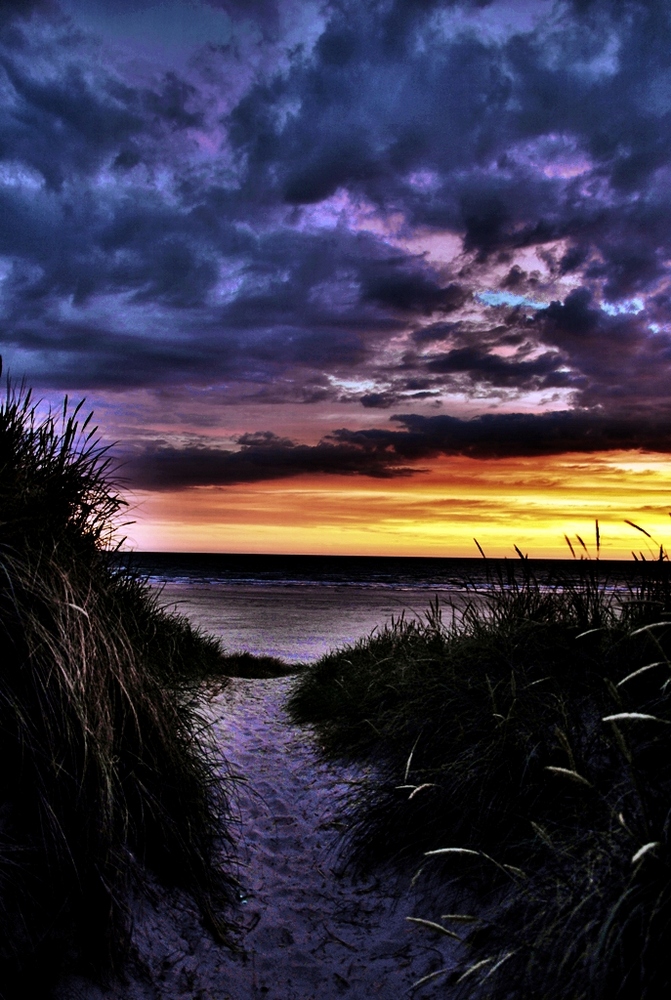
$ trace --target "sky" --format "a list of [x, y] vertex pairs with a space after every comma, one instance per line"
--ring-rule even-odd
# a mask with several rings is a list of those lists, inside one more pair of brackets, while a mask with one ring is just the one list
[[[118, 480], [130, 502], [128, 545], [153, 550], [476, 556], [475, 537], [488, 555], [570, 556], [564, 534], [594, 552], [594, 520], [599, 519], [604, 557], [620, 558], [670, 541], [671, 525], [671, 6], [665, 0], [4, 0], [0, 4], [0, 354], [13, 379], [25, 379], [45, 405], [84, 397], [115, 460]], [[625, 521], [644, 526], [652, 541]]]

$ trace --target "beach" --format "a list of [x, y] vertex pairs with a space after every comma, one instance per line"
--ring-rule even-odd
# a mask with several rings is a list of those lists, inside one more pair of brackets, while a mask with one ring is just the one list
[[[123, 556], [133, 570], [147, 578], [163, 606], [187, 616], [194, 625], [219, 639], [227, 653], [247, 651], [254, 655], [278, 657], [291, 664], [312, 663], [333, 650], [351, 645], [380, 629], [393, 618], [423, 620], [431, 603], [439, 600], [446, 625], [469, 604], [481, 604], [491, 595], [495, 582], [520, 566], [520, 561], [432, 558], [423, 559], [253, 556], [176, 553], [135, 553]], [[527, 566], [541, 582], [580, 576], [581, 565], [549, 560], [532, 560]], [[622, 588], [633, 565], [613, 562], [601, 564], [604, 589]]]
[[423, 977], [455, 963], [457, 942], [412, 922], [406, 917], [437, 918], [431, 902], [414, 892], [410, 874], [398, 882], [380, 875], [360, 880], [344, 870], [338, 851], [342, 796], [365, 775], [358, 768], [321, 764], [309, 730], [290, 724], [283, 707], [292, 678], [268, 680], [232, 679], [228, 687], [209, 701], [206, 708], [221, 753], [232, 772], [235, 851], [232, 860], [241, 884], [241, 899], [233, 918], [235, 951], [214, 942], [202, 925], [195, 907], [187, 897], [154, 887], [153, 897], [135, 900], [132, 958], [127, 981], [101, 986], [80, 977], [69, 977], [57, 990], [57, 1000], [145, 1000], [197, 997], [206, 1000], [318, 1000], [347, 996], [397, 999]]
[[[220, 639], [226, 652], [249, 651], [252, 655], [277, 657], [290, 664], [312, 663], [332, 650], [353, 644], [380, 628], [393, 617], [422, 618], [434, 594], [422, 592], [383, 591], [353, 587], [316, 587], [222, 585], [216, 582], [202, 585], [167, 583], [161, 592], [161, 601], [166, 608], [186, 615], [192, 623]], [[444, 594], [445, 607], [461, 595]]]
[[[494, 615], [470, 616], [457, 631], [443, 630], [439, 620], [403, 621], [292, 675], [265, 679], [232, 678], [200, 681], [202, 728], [194, 718], [195, 731], [210, 739], [232, 808], [222, 819], [231, 838], [229, 854], [213, 859], [237, 878], [237, 904], [221, 915], [230, 923], [225, 943], [213, 938], [193, 897], [157, 883], [148, 869], [131, 902], [134, 923], [123, 977], [100, 982], [72, 973], [58, 983], [55, 1000], [229, 1000], [433, 997], [451, 989], [457, 996], [541, 996], [616, 996], [615, 984], [644, 983], [637, 995], [653, 998], [664, 973], [649, 957], [663, 936], [669, 898], [662, 827], [668, 798], [657, 794], [668, 746], [668, 684], [658, 692], [652, 673], [671, 664], [663, 643], [669, 620], [658, 618], [668, 582], [662, 562], [656, 592], [648, 588], [625, 614], [611, 609], [610, 594], [589, 582], [553, 592], [532, 580], [500, 592]], [[377, 865], [369, 878], [358, 877], [343, 864], [343, 833]], [[641, 894], [632, 913], [621, 906], [633, 882]], [[388, 866], [395, 855], [411, 859], [401, 874]], [[638, 760], [635, 781], [621, 762]], [[655, 612], [656, 622], [633, 628], [647, 614]], [[665, 660], [650, 662], [651, 651], [661, 651]], [[611, 801], [622, 811], [614, 825]], [[635, 929], [623, 947], [620, 934]], [[650, 818], [650, 834], [639, 817]], [[221, 589], [215, 603], [225, 606]]]

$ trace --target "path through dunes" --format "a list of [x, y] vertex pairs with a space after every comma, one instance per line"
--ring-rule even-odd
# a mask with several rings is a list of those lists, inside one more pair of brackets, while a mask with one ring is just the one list
[[[318, 763], [308, 731], [292, 725], [282, 707], [292, 679], [233, 680], [227, 690], [212, 700], [209, 710], [223, 755], [237, 775], [235, 805], [239, 876], [246, 894], [237, 914], [241, 952], [237, 955], [214, 943], [202, 929], [195, 910], [184, 899], [168, 898], [158, 889], [155, 902], [138, 906], [134, 939], [139, 963], [131, 982], [105, 990], [71, 979], [59, 992], [59, 1000], [147, 1000], [192, 997], [202, 1000], [328, 1000], [340, 997], [398, 1000], [418, 978], [449, 964], [453, 942], [405, 920], [416, 911], [411, 889], [401, 896], [381, 878], [359, 881], [340, 871], [334, 848], [338, 839], [338, 799], [360, 772]], [[433, 995], [435, 987], [427, 985], [417, 996]]]

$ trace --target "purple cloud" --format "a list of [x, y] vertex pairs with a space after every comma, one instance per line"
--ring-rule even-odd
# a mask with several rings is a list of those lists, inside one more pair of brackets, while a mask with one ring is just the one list
[[[81, 3], [14, 1], [0, 11], [0, 348], [10, 369], [45, 390], [113, 391], [218, 388], [220, 399], [351, 407], [353, 428], [313, 446], [241, 439], [237, 451], [197, 448], [190, 457], [170, 441], [150, 453], [156, 481], [188, 482], [202, 474], [169, 469], [208, 469], [216, 477], [291, 475], [293, 470], [406, 475], [404, 452], [417, 437], [417, 459], [437, 454], [487, 454], [487, 435], [494, 455], [519, 447], [641, 447], [665, 448], [671, 351], [668, 235], [671, 218], [671, 26], [666, 2], [547, 2], [525, 17], [513, 3], [424, 2], [298, 4], [278, 1], [201, 0], [197, 13], [230, 27], [230, 39], [194, 43], [168, 66], [166, 51], [125, 52], [118, 38], [95, 33]], [[563, 409], [565, 417], [540, 412], [527, 423], [513, 413], [453, 423], [434, 408], [478, 414], [493, 400], [505, 409]], [[377, 411], [414, 409], [399, 429], [378, 431], [389, 455], [374, 445], [369, 423]], [[143, 5], [116, 0], [119, 17]]]

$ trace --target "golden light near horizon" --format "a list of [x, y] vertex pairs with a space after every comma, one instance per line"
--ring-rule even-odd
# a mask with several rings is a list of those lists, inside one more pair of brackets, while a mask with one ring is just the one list
[[[462, 457], [433, 462], [431, 471], [402, 479], [368, 479], [339, 476], [306, 476], [271, 482], [134, 495], [128, 544], [142, 550], [468, 557], [478, 555], [473, 538], [493, 557], [515, 556], [515, 545], [533, 557], [572, 558], [563, 536], [569, 534], [579, 552], [578, 534], [594, 554], [594, 521], [599, 519], [603, 558], [631, 558], [631, 550], [653, 556], [656, 544], [671, 540], [671, 465], [665, 455], [626, 453], [477, 461]], [[627, 524], [627, 519], [639, 524], [653, 536], [654, 542]]]

